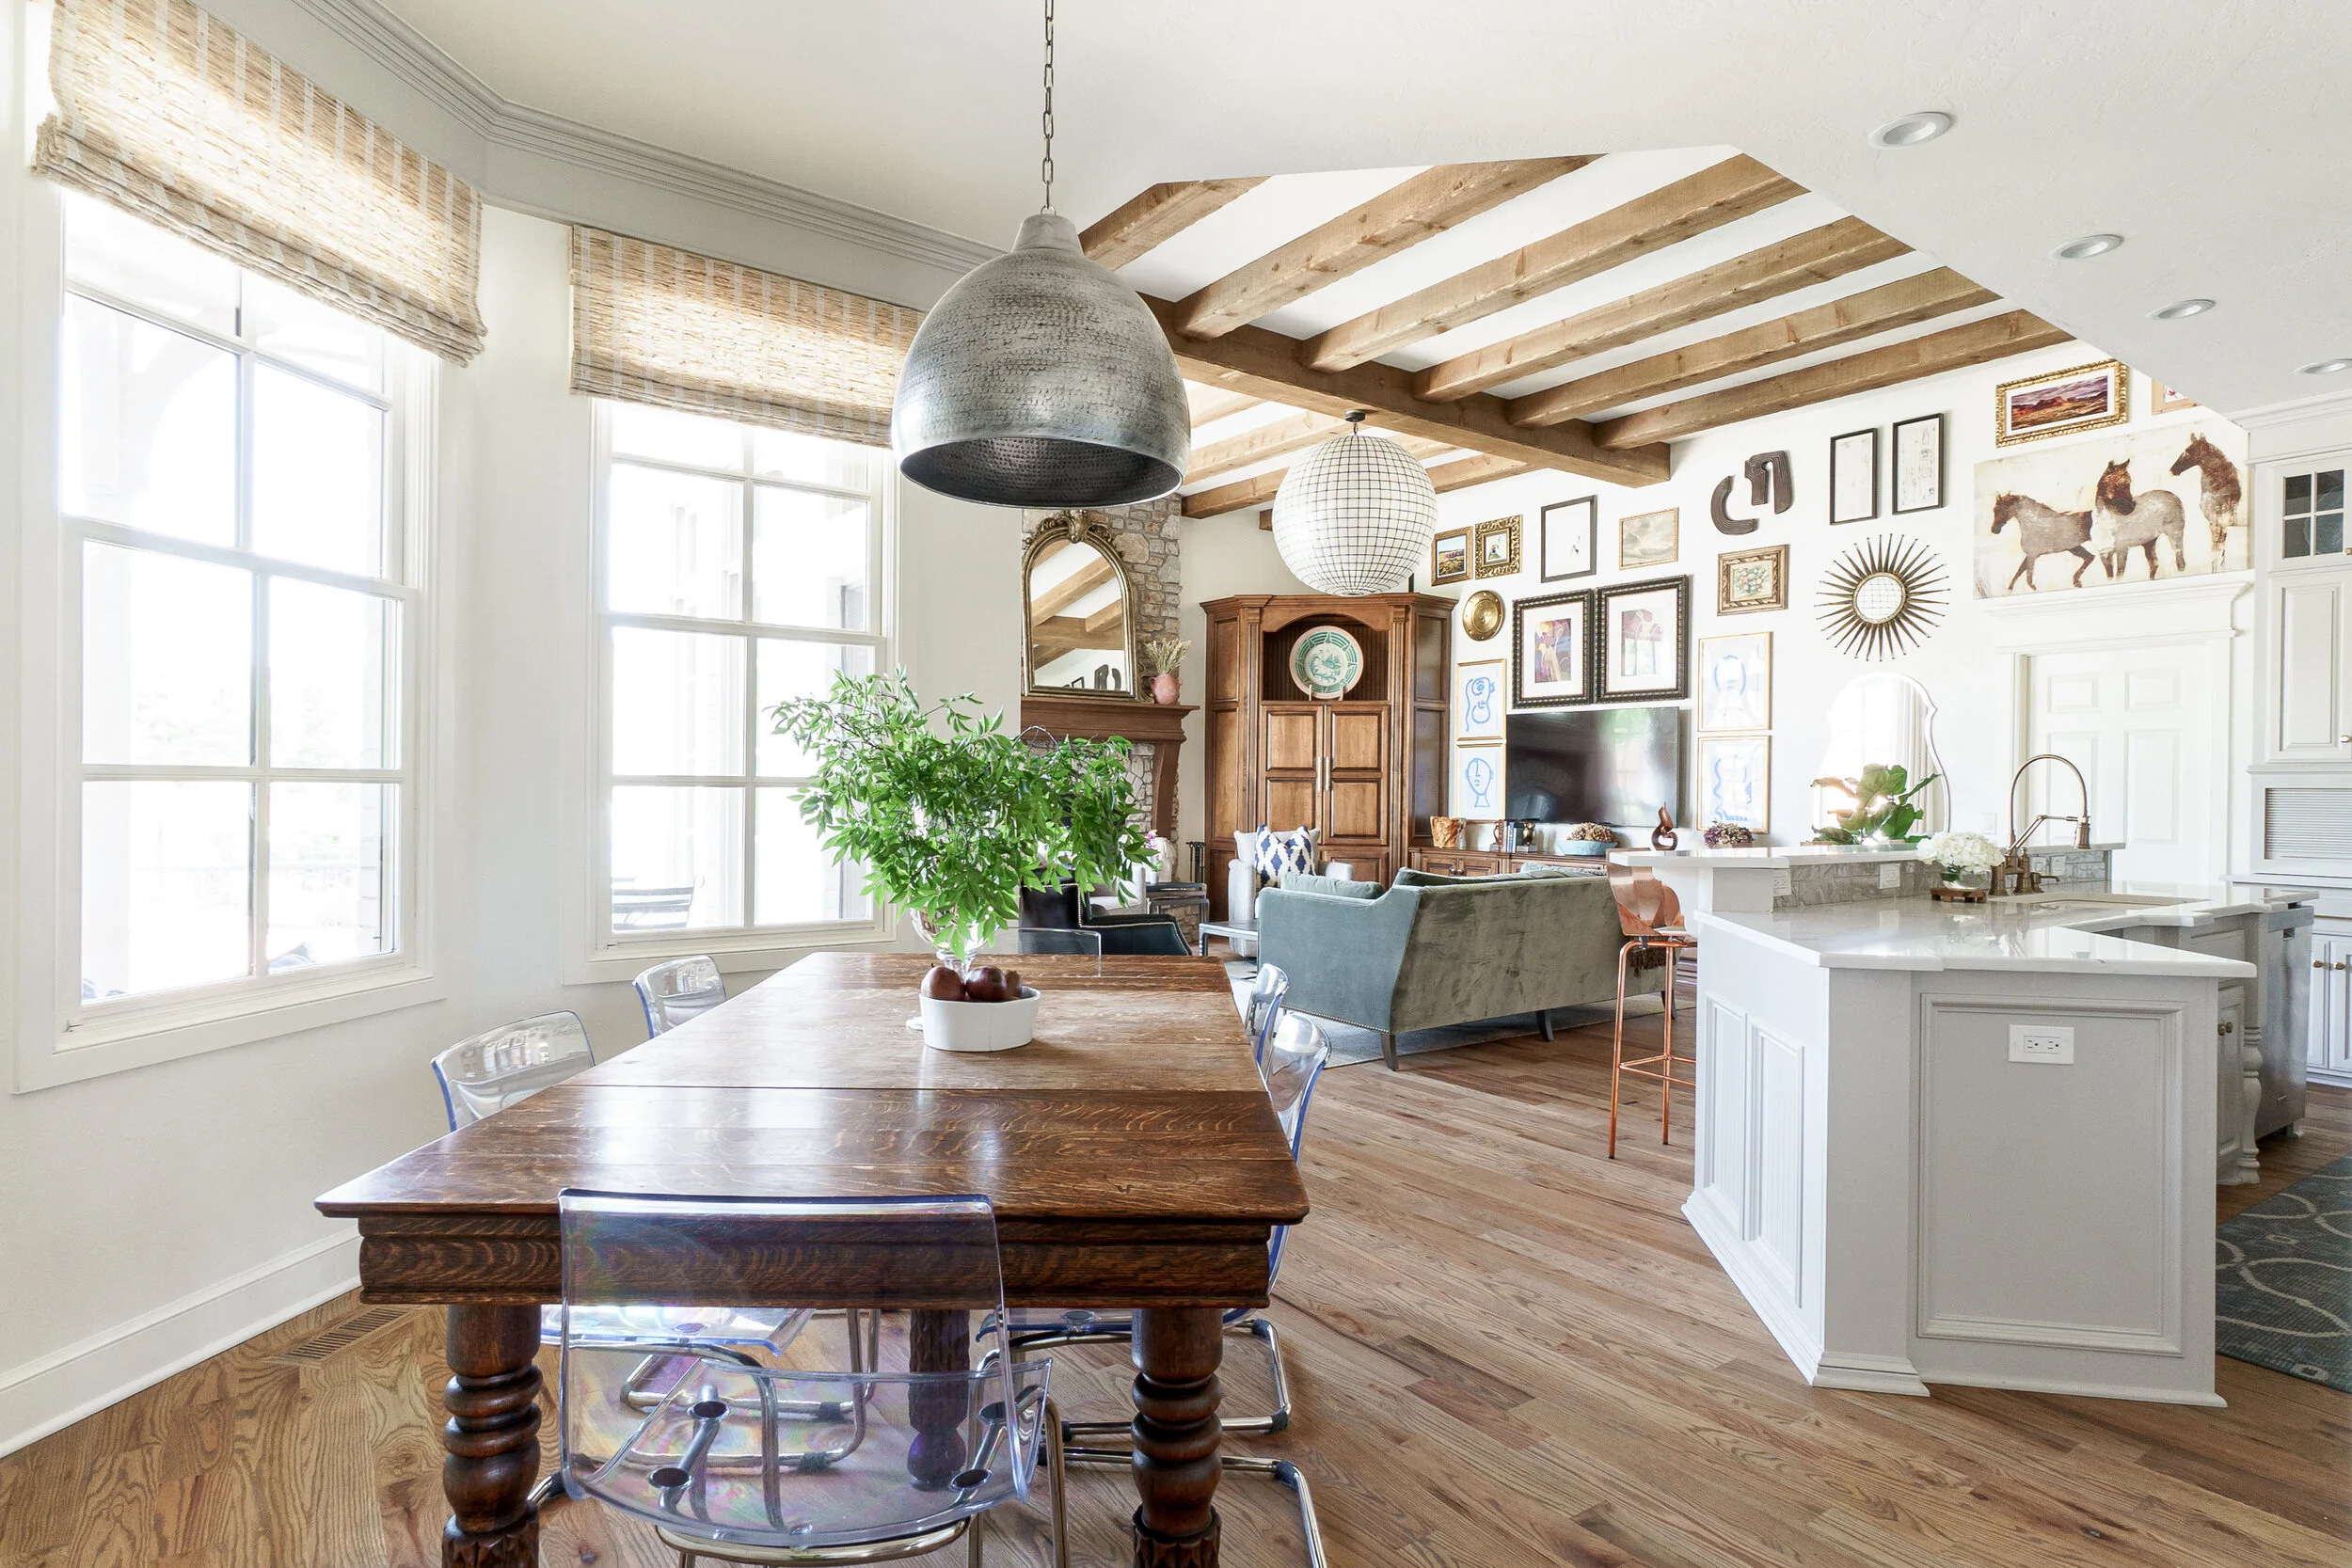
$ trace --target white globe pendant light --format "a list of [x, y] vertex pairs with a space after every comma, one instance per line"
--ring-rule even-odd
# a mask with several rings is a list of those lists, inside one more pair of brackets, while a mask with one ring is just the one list
[[1320, 444], [1289, 469], [1274, 499], [1272, 531], [1279, 553], [1292, 573], [1316, 592], [1356, 597], [1394, 591], [1426, 560], [1438, 521], [1437, 494], [1424, 467], [1393, 440], [1361, 432], [1361, 412], [1349, 414], [1350, 432]]

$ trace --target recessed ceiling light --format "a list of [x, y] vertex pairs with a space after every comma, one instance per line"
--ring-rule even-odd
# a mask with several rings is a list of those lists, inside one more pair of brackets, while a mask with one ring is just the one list
[[2156, 309], [2150, 313], [2153, 319], [2167, 321], [2181, 319], [2201, 314], [2214, 308], [2216, 302], [2208, 298], [2191, 298], [2178, 301]]
[[1953, 122], [1951, 115], [1941, 112], [1920, 112], [1904, 116], [1881, 125], [1868, 134], [1867, 140], [1873, 146], [1888, 149], [1908, 148], [1936, 138], [1949, 130]]
[[2122, 236], [2111, 233], [2096, 233], [2078, 238], [2057, 247], [2052, 253], [2055, 259], [2073, 261], [2086, 259], [2106, 253], [2119, 247], [2123, 242]]
[[2300, 373], [2312, 375], [2322, 375], [2338, 373], [2352, 369], [2352, 357], [2338, 357], [2306, 364], [2298, 368]]

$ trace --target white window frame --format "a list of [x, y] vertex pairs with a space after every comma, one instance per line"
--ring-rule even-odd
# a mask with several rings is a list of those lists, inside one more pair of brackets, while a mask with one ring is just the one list
[[[257, 815], [265, 813], [267, 778], [336, 779], [336, 769], [265, 770], [260, 757], [245, 768], [84, 767], [81, 743], [81, 571], [85, 539], [251, 568], [248, 553], [63, 516], [59, 501], [60, 360], [66, 297], [62, 197], [46, 181], [29, 180], [0, 249], [16, 260], [21, 375], [13, 388], [18, 417], [0, 422], [17, 439], [20, 631], [14, 689], [23, 767], [19, 769], [13, 1090], [23, 1093], [438, 1000], [447, 990], [436, 966], [432, 876], [442, 743], [434, 505], [438, 361], [396, 339], [388, 342], [384, 409], [386, 577], [374, 579], [270, 559], [268, 574], [390, 597], [403, 607], [391, 698], [398, 707], [398, 768], [351, 771], [400, 786], [400, 809], [388, 835], [395, 858], [393, 950], [369, 958], [93, 1004], [80, 1000], [80, 802], [84, 777], [209, 776], [254, 783]], [[72, 291], [240, 355], [240, 413], [249, 404], [253, 365], [264, 362], [316, 382], [318, 375], [243, 343], [78, 285]], [[239, 442], [249, 442], [250, 420], [240, 419]], [[266, 703], [266, 668], [254, 689]]]
[[[864, 488], [754, 477], [749, 458], [750, 426], [744, 426], [746, 459], [740, 470], [623, 453], [620, 463], [739, 483], [741, 506], [737, 521], [742, 552], [743, 619], [707, 618], [612, 610], [607, 601], [611, 482], [613, 464], [611, 401], [593, 402], [588, 669], [595, 673], [588, 690], [585, 882], [575, 899], [577, 944], [564, 979], [574, 984], [627, 979], [667, 958], [707, 953], [728, 974], [772, 969], [813, 948], [871, 945], [893, 938], [898, 912], [879, 897], [865, 919], [760, 926], [749, 923], [756, 894], [756, 790], [803, 783], [803, 779], [756, 773], [757, 642], [765, 639], [866, 646], [878, 673], [893, 669], [897, 636], [898, 527], [894, 467], [883, 453], [873, 454]], [[612, 632], [616, 626], [735, 636], [746, 641], [747, 731], [741, 773], [689, 776], [621, 775], [624, 784], [740, 787], [745, 793], [743, 926], [618, 933], [611, 926], [611, 801], [614, 786]], [[868, 629], [865, 632], [751, 621], [752, 571], [750, 523], [760, 485], [864, 502], [868, 509]]]

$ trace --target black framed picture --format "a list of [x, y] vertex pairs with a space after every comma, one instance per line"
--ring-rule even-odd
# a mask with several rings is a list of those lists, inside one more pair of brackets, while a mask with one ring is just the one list
[[1594, 590], [1583, 590], [1518, 600], [1513, 603], [1512, 705], [1516, 707], [1549, 707], [1587, 704], [1595, 701], [1592, 640]]
[[1941, 413], [1895, 422], [1891, 429], [1892, 465], [1891, 512], [1897, 515], [1937, 509], [1944, 505], [1944, 417]]
[[1879, 433], [1876, 427], [1832, 437], [1830, 445], [1830, 523], [1840, 524], [1874, 519], [1879, 515], [1878, 486]]
[[1546, 505], [1539, 513], [1539, 579], [1548, 582], [1591, 576], [1597, 571], [1597, 496]]
[[1595, 663], [1598, 701], [1678, 700], [1690, 696], [1691, 598], [1692, 578], [1687, 576], [1605, 587], [1596, 591]]

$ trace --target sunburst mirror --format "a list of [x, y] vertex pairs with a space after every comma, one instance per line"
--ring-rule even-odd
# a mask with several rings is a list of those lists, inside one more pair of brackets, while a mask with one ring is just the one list
[[1916, 541], [1895, 535], [1881, 535], [1845, 551], [1823, 576], [1816, 611], [1824, 631], [1839, 651], [1871, 662], [1892, 657], [1922, 643], [1945, 613], [1947, 576], [1933, 552]]

